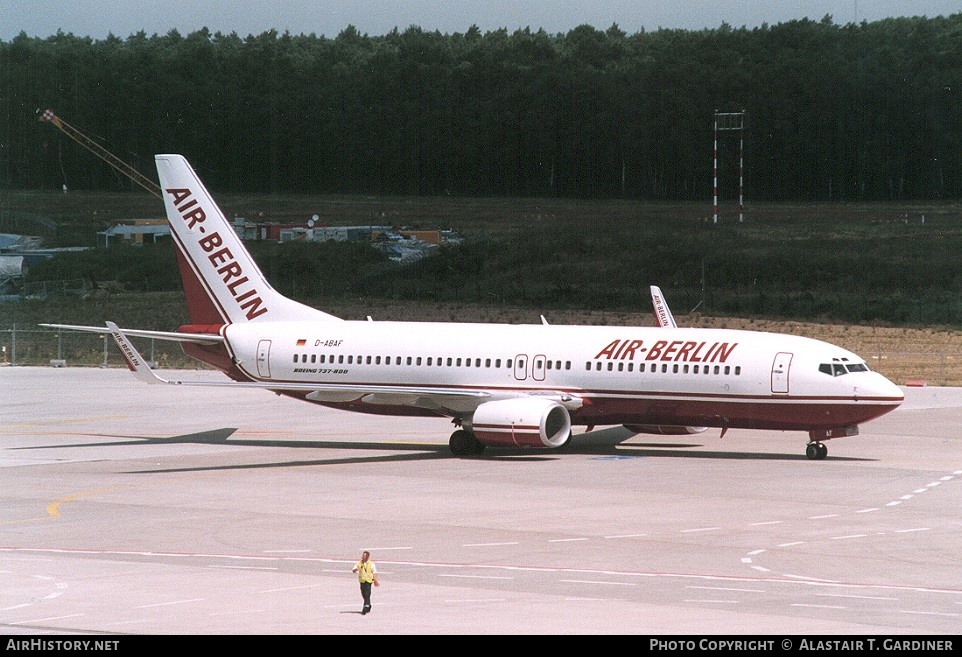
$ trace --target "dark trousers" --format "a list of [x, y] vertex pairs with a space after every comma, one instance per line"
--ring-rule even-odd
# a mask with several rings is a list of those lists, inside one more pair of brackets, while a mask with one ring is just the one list
[[371, 598], [372, 582], [361, 582], [360, 585], [361, 592], [364, 604], [364, 611], [367, 611], [371, 609]]

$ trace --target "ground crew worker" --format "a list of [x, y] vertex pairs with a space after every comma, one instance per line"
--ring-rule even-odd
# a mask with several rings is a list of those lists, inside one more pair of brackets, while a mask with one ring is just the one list
[[371, 594], [372, 586], [379, 586], [376, 565], [370, 559], [370, 552], [364, 551], [361, 556], [361, 559], [351, 571], [358, 574], [363, 603], [361, 614], [368, 614], [371, 610]]

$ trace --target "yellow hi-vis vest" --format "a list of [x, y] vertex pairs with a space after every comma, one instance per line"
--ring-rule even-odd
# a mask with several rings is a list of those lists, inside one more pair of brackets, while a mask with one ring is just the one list
[[372, 561], [362, 562], [358, 561], [356, 566], [359, 582], [364, 583], [372, 583], [374, 580], [374, 567]]

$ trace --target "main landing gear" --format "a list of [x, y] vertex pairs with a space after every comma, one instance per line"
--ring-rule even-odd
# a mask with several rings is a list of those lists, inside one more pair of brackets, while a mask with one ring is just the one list
[[807, 444], [806, 453], [807, 458], [814, 460], [822, 460], [826, 458], [828, 453], [827, 447], [821, 442], [812, 441]]
[[485, 451], [485, 445], [479, 441], [473, 434], [463, 429], [459, 429], [453, 432], [449, 440], [449, 448], [454, 456], [480, 456]]

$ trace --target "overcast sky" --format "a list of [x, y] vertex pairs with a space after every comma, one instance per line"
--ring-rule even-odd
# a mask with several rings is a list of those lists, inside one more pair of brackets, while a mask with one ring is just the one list
[[497, 29], [542, 28], [550, 33], [565, 32], [584, 23], [603, 30], [616, 23], [627, 33], [664, 28], [698, 29], [719, 27], [723, 22], [735, 27], [774, 24], [807, 17], [817, 21], [829, 13], [837, 24], [877, 20], [892, 16], [945, 16], [962, 11], [960, 0], [120, 0], [0, 0], [0, 40], [8, 41], [23, 31], [29, 36], [47, 37], [59, 31], [101, 40], [110, 34], [123, 38], [143, 30], [147, 35], [164, 34], [175, 28], [185, 35], [206, 26], [213, 32], [236, 33], [242, 37], [275, 29], [281, 32], [335, 36], [349, 24], [369, 35], [382, 35], [396, 27], [402, 31], [412, 25], [445, 33], [464, 32], [474, 24], [484, 32]]

